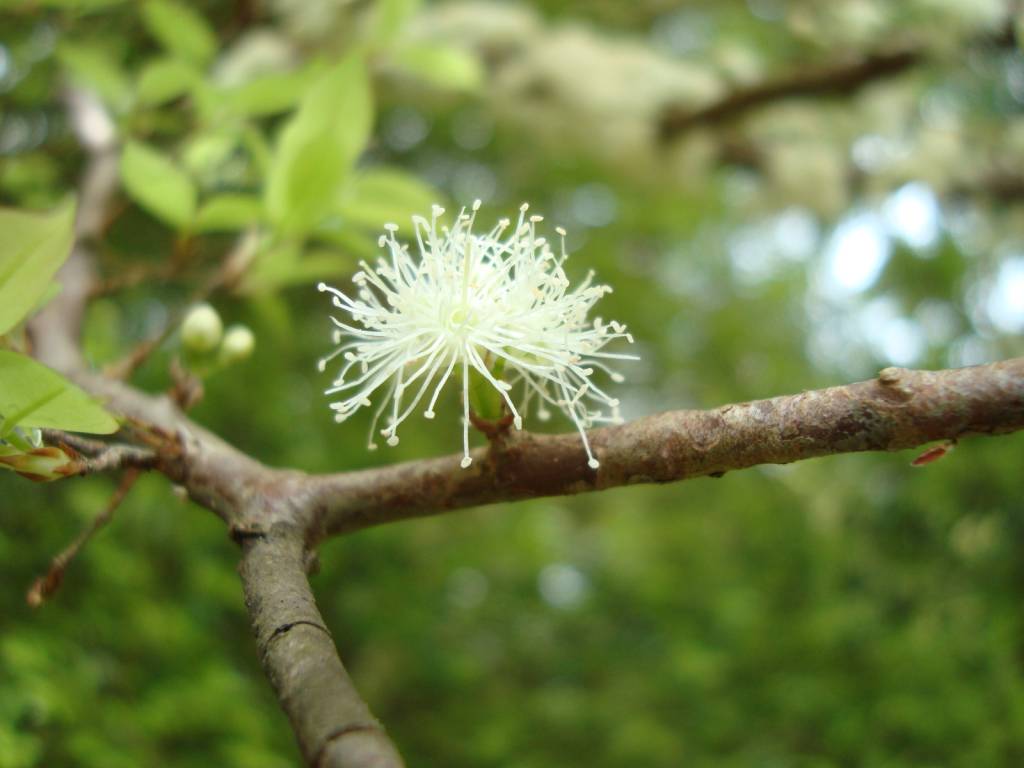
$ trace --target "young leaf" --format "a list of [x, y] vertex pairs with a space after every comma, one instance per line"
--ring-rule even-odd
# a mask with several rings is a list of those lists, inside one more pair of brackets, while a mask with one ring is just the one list
[[369, 82], [364, 63], [359, 53], [353, 53], [324, 72], [311, 86], [303, 98], [299, 108], [283, 128], [274, 151], [265, 188], [264, 204], [270, 220], [287, 234], [304, 233], [331, 209], [340, 187], [355, 160], [367, 142], [372, 125], [373, 112]]
[[274, 289], [286, 283], [289, 276], [299, 263], [301, 252], [299, 244], [293, 241], [267, 242], [261, 244], [255, 261], [245, 274], [243, 280], [243, 290], [252, 293], [262, 292]]
[[214, 33], [203, 16], [187, 5], [169, 0], [147, 0], [142, 7], [142, 20], [148, 32], [169, 52], [201, 66], [208, 64], [216, 53], [218, 42]]
[[327, 220], [313, 232], [315, 239], [336, 247], [351, 258], [353, 263], [357, 263], [359, 259], [372, 260], [379, 254], [378, 237], [379, 221], [374, 231], [350, 226], [345, 221], [335, 218]]
[[178, 228], [184, 228], [194, 219], [196, 204], [196, 190], [190, 178], [168, 158], [155, 149], [138, 142], [130, 142], [125, 146], [121, 159], [120, 172], [126, 191], [138, 204], [155, 216]]
[[26, 356], [7, 350], [0, 350], [0, 434], [6, 434], [15, 426], [59, 429], [69, 431], [108, 434], [119, 429], [116, 420], [88, 395], [55, 372]]
[[187, 93], [201, 78], [200, 72], [191, 64], [180, 59], [169, 57], [162, 57], [151, 61], [143, 66], [136, 85], [136, 94], [139, 104], [146, 106], [157, 106], [177, 98]]
[[222, 91], [220, 95], [227, 109], [233, 114], [243, 117], [260, 117], [284, 112], [294, 107], [308, 82], [308, 71], [302, 70], [294, 72], [271, 73], [259, 76], [243, 84], [231, 87]]
[[484, 75], [482, 65], [476, 56], [461, 48], [452, 46], [431, 44], [417, 44], [399, 47], [391, 54], [391, 62], [397, 67], [408, 72], [411, 77], [421, 80], [442, 89], [473, 92], [482, 86]]
[[0, 208], [0, 314], [0, 335], [5, 334], [37, 306], [46, 292], [56, 271], [70, 254], [73, 240], [74, 204], [69, 202], [47, 215]]
[[351, 274], [357, 262], [356, 258], [343, 253], [321, 250], [304, 255], [291, 263], [266, 259], [260, 263], [258, 267], [245, 276], [244, 289], [256, 294], [290, 286], [299, 285], [310, 286], [325, 278], [338, 277]]
[[72, 82], [90, 89], [96, 93], [103, 102], [117, 112], [125, 111], [130, 106], [132, 91], [129, 77], [123, 70], [112, 48], [101, 44], [62, 42], [57, 50], [57, 57], [66, 70]]
[[196, 217], [196, 231], [234, 231], [243, 229], [259, 221], [262, 214], [262, 207], [258, 198], [249, 195], [228, 193], [213, 197], [201, 206]]
[[222, 130], [213, 129], [194, 134], [181, 151], [181, 164], [193, 179], [216, 179], [227, 165], [231, 163], [232, 158], [238, 149], [241, 140], [236, 130], [231, 127]]
[[368, 31], [368, 36], [372, 41], [383, 44], [393, 43], [403, 28], [408, 22], [419, 10], [422, 5], [422, 0], [379, 0], [376, 5], [375, 14]]
[[402, 226], [408, 225], [412, 216], [429, 211], [433, 204], [441, 203], [441, 194], [415, 176], [396, 168], [376, 167], [353, 177], [340, 198], [337, 210], [345, 223], [367, 228], [377, 233], [386, 222], [395, 222]]

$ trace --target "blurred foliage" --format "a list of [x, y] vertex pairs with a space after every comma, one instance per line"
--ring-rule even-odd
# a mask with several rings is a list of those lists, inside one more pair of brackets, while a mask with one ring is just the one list
[[[373, 256], [382, 224], [427, 212], [430, 202], [484, 200], [487, 217], [507, 215], [523, 199], [569, 230], [570, 271], [593, 269], [614, 288], [601, 312], [630, 324], [642, 356], [620, 389], [627, 418], [667, 408], [707, 407], [867, 377], [887, 364], [947, 367], [1024, 354], [1023, 62], [1007, 3], [990, 0], [731, 0], [547, 0], [529, 4], [348, 0], [206, 1], [6, 0], [0, 6], [0, 204], [52, 209], [75, 188], [85, 162], [60, 98], [67, 83], [95, 92], [114, 119], [122, 185], [96, 250], [109, 292], [90, 305], [83, 342], [91, 363], [107, 365], [162, 329], [233, 257], [239, 273], [210, 299], [226, 320], [254, 330], [256, 351], [247, 361], [211, 366], [195, 418], [266, 462], [328, 472], [450, 452], [459, 445], [454, 393], [435, 424], [409, 425], [398, 448], [370, 454], [362, 448], [367, 421], [334, 425], [313, 362], [330, 347], [328, 306], [311, 286]], [[1019, 436], [967, 441], [941, 462], [912, 470], [910, 454], [839, 457], [685, 483], [486, 508], [372, 530], [326, 545], [314, 584], [344, 660], [413, 766], [1004, 766], [1024, 763], [1024, 569], [1024, 440]], [[22, 591], [112, 494], [111, 478], [88, 478], [39, 487], [5, 474], [0, 489], [0, 766], [287, 766], [299, 762], [291, 735], [257, 664], [234, 569], [238, 554], [215, 517], [180, 500], [160, 477], [147, 477], [76, 563], [54, 601], [31, 614]], [[781, 101], [724, 124], [659, 141], [656, 121], [666, 105], [697, 108], [760, 80], [898, 47], [922, 52], [925, 64], [841, 98]], [[149, 390], [165, 389], [181, 337], [173, 333], [135, 378]]]

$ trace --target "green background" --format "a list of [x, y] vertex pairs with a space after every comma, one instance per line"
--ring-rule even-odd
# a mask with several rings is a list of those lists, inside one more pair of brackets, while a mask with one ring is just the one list
[[[1009, 766], [1024, 763], [1024, 438], [968, 439], [939, 463], [912, 469], [913, 452], [828, 458], [673, 485], [498, 505], [372, 529], [323, 545], [313, 583], [328, 625], [359, 688], [412, 766], [555, 766]], [[616, 102], [615, 84], [596, 74], [563, 94], [544, 82], [516, 86], [498, 62], [455, 55], [426, 88], [396, 63], [416, 47], [401, 33], [372, 32], [373, 3], [308, 3], [336, 21], [313, 40], [294, 32], [300, 3], [254, 4], [256, 24], [296, 43], [303, 61], [368, 44], [377, 119], [359, 167], [396, 167], [411, 198], [430, 184], [439, 200], [465, 204], [479, 194], [489, 219], [511, 214], [522, 200], [570, 230], [570, 277], [592, 269], [616, 290], [599, 303], [601, 315], [628, 323], [643, 361], [622, 366], [628, 381], [617, 386], [627, 418], [672, 408], [703, 408], [867, 378], [891, 362], [938, 369], [1024, 354], [1024, 312], [997, 314], [1024, 287], [1020, 201], [986, 191], [984, 169], [1019, 168], [1024, 157], [1020, 49], [970, 15], [971, 2], [837, 3], [853, 16], [882, 12], [888, 21], [859, 39], [854, 24], [813, 3], [550, 2], [532, 3], [535, 47], [569, 30], [606, 44], [654, 55], [726, 72], [740, 51], [758, 62], [753, 79], [899, 42], [925, 46], [936, 63], [849, 98], [792, 102], [760, 112], [764, 125], [723, 126], [668, 146], [579, 140], [606, 127], [595, 104]], [[217, 517], [181, 499], [161, 476], [144, 476], [111, 523], [74, 562], [59, 593], [40, 610], [26, 608], [23, 592], [53, 556], [104, 506], [116, 482], [101, 476], [38, 486], [4, 472], [0, 490], [0, 767], [287, 766], [300, 762], [290, 731], [258, 666], [235, 569], [239, 554]], [[84, 159], [62, 117], [57, 84], [79, 76], [104, 94], [122, 136], [144, 141], [185, 164], [203, 200], [219, 191], [259, 195], [265, 179], [253, 154], [236, 148], [209, 164], [187, 161], [190, 142], [222, 135], [198, 92], [143, 105], [132, 82], [144, 63], [170, 52], [211, 80], [204, 42], [157, 41], [133, 3], [0, 3], [0, 203], [42, 209], [73, 189]], [[334, 425], [314, 362], [330, 349], [328, 303], [315, 289], [316, 273], [271, 252], [261, 255], [260, 280], [211, 299], [226, 321], [247, 323], [258, 339], [252, 358], [211, 374], [194, 418], [266, 463], [323, 473], [455, 452], [461, 444], [456, 391], [441, 399], [436, 423], [410, 420], [398, 448], [365, 451], [366, 417]], [[232, 233], [198, 233], [183, 250], [181, 231], [135, 195], [118, 193], [115, 218], [97, 250], [104, 278], [140, 278], [91, 304], [84, 333], [87, 357], [97, 366], [115, 361], [168, 322], [230, 246]], [[905, 142], [910, 155], [933, 138], [923, 117], [936, 101], [959, 121], [943, 158], [878, 173], [857, 165], [857, 139], [880, 135]], [[829, 288], [839, 234], [867, 216], [889, 250], [876, 275], [853, 291]], [[343, 223], [351, 242], [285, 239], [281, 247], [328, 260], [340, 285], [378, 227]], [[914, 183], [940, 217], [927, 244], [917, 243], [884, 217], [895, 191]], [[223, 51], [243, 35], [248, 3], [198, 3]], [[271, 145], [296, 104], [287, 92], [276, 110], [240, 119], [229, 142], [253, 128]], [[144, 389], [161, 390], [181, 343], [173, 334], [135, 378]], [[722, 157], [721, 145], [751, 142], [763, 156], [754, 168]], [[413, 10], [412, 29], [446, 13], [444, 3]], [[156, 272], [185, 251], [180, 271]], [[940, 11], [958, 22], [923, 23]], [[911, 347], [885, 343], [909, 332]]]

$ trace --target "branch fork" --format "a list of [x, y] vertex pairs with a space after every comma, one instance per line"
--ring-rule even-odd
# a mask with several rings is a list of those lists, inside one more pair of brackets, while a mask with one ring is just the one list
[[[324, 476], [268, 467], [190, 420], [172, 398], [151, 396], [126, 383], [87, 370], [77, 341], [92, 274], [92, 256], [83, 244], [94, 228], [81, 226], [80, 241], [60, 274], [66, 285], [62, 300], [48, 305], [31, 323], [36, 356], [125, 417], [128, 432], [141, 446], [116, 446], [68, 437], [67, 445], [82, 448], [93, 471], [125, 467], [124, 494], [139, 469], [151, 466], [185, 489], [190, 499], [219, 515], [241, 549], [240, 573], [260, 659], [294, 731], [306, 763], [317, 768], [401, 768], [401, 756], [354, 687], [316, 605], [307, 577], [315, 547], [324, 538], [394, 521], [502, 501], [586, 492], [639, 483], [665, 483], [769, 463], [785, 463], [837, 453], [897, 450], [974, 434], [997, 435], [1024, 429], [1024, 358], [962, 369], [930, 372], [888, 368], [870, 381], [700, 411], [673, 411], [588, 433], [602, 465], [592, 471], [578, 435], [511, 434], [506, 423], [473, 423], [490, 438], [490, 446], [473, 451], [474, 469], [460, 469], [461, 454]], [[116, 185], [116, 176], [84, 185], [81, 211], [103, 211]], [[111, 145], [84, 143], [93, 154], [92, 171], [110, 170]], [[677, 120], [685, 127], [693, 116]]]

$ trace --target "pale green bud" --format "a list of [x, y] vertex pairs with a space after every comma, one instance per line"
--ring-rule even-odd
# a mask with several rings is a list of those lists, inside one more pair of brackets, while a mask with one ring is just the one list
[[220, 352], [220, 357], [223, 363], [233, 363], [242, 361], [251, 356], [255, 345], [255, 338], [253, 333], [247, 326], [238, 324], [230, 326], [225, 333]]
[[205, 303], [197, 305], [190, 310], [183, 321], [181, 329], [183, 345], [190, 351], [202, 353], [211, 351], [217, 347], [221, 340], [223, 333], [223, 323], [217, 311], [210, 304]]

